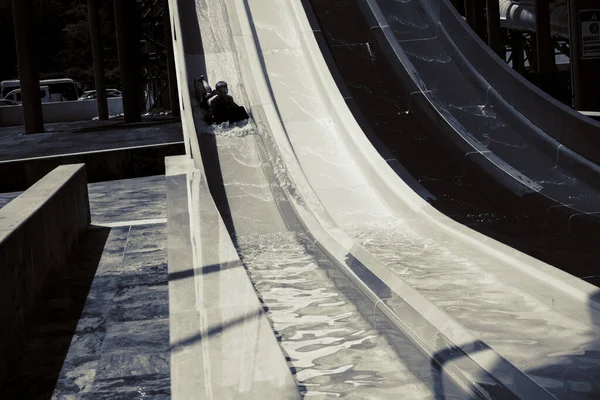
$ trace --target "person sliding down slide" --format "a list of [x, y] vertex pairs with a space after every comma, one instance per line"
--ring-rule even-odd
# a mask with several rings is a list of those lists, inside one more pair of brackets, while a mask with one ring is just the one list
[[219, 81], [215, 86], [216, 94], [208, 99], [208, 102], [213, 124], [220, 124], [227, 121], [230, 121], [230, 116], [234, 108], [240, 107], [234, 102], [232, 95], [231, 97], [228, 93], [228, 88], [227, 83], [223, 81]]
[[212, 90], [205, 77], [201, 76], [197, 81], [200, 85], [200, 91], [196, 85], [197, 97], [199, 98], [201, 107], [207, 111], [206, 120], [209, 124], [220, 124], [225, 122], [234, 123], [240, 121], [246, 120], [250, 118], [244, 107], [237, 105], [228, 93], [228, 87], [226, 82], [221, 81], [216, 84], [215, 90]]

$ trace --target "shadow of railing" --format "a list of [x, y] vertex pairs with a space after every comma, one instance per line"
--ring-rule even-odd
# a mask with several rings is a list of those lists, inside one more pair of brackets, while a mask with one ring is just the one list
[[178, 341], [172, 344], [170, 350], [172, 352], [180, 351], [189, 346], [191, 346], [203, 340], [205, 340], [211, 337], [219, 334], [230, 328], [258, 318], [264, 313], [264, 309], [258, 309], [251, 312], [245, 313], [241, 316], [221, 323], [221, 324], [213, 326], [203, 331], [186, 338]]
[[243, 267], [242, 261], [235, 261], [222, 264], [214, 264], [196, 268], [192, 268], [180, 271], [169, 273], [168, 277], [169, 281], [174, 281], [186, 279], [191, 278], [197, 275], [205, 275], [213, 273], [220, 272], [234, 268]]

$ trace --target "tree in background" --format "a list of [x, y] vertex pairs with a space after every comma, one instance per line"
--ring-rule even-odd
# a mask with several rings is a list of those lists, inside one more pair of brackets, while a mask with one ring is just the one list
[[[40, 60], [40, 69], [41, 79], [58, 78], [68, 77], [80, 82], [87, 88], [93, 88], [94, 80], [89, 29], [87, 17], [87, 5], [80, 0], [34, 0], [34, 14], [36, 30]], [[104, 50], [105, 75], [108, 87], [119, 87], [119, 70], [116, 46], [113, 0], [98, 0]], [[18, 66], [14, 38], [11, 0], [0, 0], [0, 80], [13, 79], [18, 78]]]

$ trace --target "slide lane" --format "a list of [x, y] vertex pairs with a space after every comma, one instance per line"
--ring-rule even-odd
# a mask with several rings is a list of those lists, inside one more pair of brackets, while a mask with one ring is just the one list
[[[267, 151], [262, 135], [268, 135], [268, 126], [257, 126], [252, 122], [228, 126], [208, 127], [196, 118], [198, 147], [211, 194], [233, 239], [236, 249], [270, 321], [302, 396], [353, 396], [384, 399], [407, 398], [433, 399], [442, 394], [449, 399], [470, 398], [470, 393], [461, 389], [442, 371], [431, 371], [431, 359], [399, 332], [381, 315], [376, 314], [374, 301], [358, 290], [306, 233], [296, 214], [291, 210], [286, 189], [285, 165], [278, 154]], [[196, 25], [200, 31], [202, 53], [194, 60], [198, 68], [198, 75], [205, 74], [213, 84], [219, 80], [226, 80], [237, 102], [246, 106], [254, 115], [261, 112], [252, 88], [248, 90], [248, 78], [243, 76], [245, 62], [242, 37], [235, 33], [238, 10], [232, 2], [197, 1], [195, 5]]]
[[[371, 147], [348, 110], [328, 71], [299, 2], [257, 1], [196, 2], [197, 23], [201, 32], [203, 51], [197, 59], [199, 74], [206, 71], [211, 82], [222, 79], [229, 81], [232, 92], [254, 115], [258, 127], [247, 126], [225, 131], [213, 130], [211, 136], [222, 178], [221, 197], [210, 189], [225, 218], [230, 215], [240, 250], [245, 246], [240, 237], [293, 231], [298, 224], [306, 228], [311, 215], [330, 237], [347, 248], [348, 254], [365, 260], [374, 255], [373, 264], [387, 264], [387, 270], [417, 286], [423, 295], [455, 318], [464, 317], [461, 321], [477, 337], [485, 339], [487, 333], [499, 331], [498, 326], [506, 326], [494, 344], [505, 343], [504, 356], [517, 365], [536, 360], [535, 377], [542, 386], [555, 389], [558, 381], [549, 377], [574, 353], [586, 347], [593, 356], [597, 343], [596, 310], [587, 308], [586, 295], [591, 289], [548, 267], [456, 224], [435, 212], [405, 185]], [[514, 338], [522, 333], [522, 326], [510, 323], [516, 318], [547, 322], [544, 332], [535, 332], [515, 345]], [[270, 206], [258, 207], [256, 212], [248, 205], [272, 197], [278, 207], [278, 213]], [[233, 193], [244, 186], [269, 191], [236, 197]], [[252, 185], [245, 184], [250, 168], [257, 179]], [[481, 287], [481, 303], [464, 293], [473, 294]], [[240, 162], [236, 152], [251, 155], [249, 161]], [[493, 365], [479, 359], [488, 372], [494, 372]], [[259, 165], [264, 171], [272, 170], [273, 177], [261, 176]], [[296, 217], [286, 217], [288, 201]], [[507, 311], [504, 293], [513, 296]], [[567, 336], [573, 339], [565, 343], [555, 339]], [[280, 189], [284, 194], [282, 202], [275, 195]], [[319, 248], [326, 253], [326, 243], [321, 242]], [[210, 147], [200, 145], [204, 155]], [[545, 366], [554, 366], [551, 371], [544, 371]], [[358, 240], [349, 240], [348, 233]]]
[[[564, 228], [575, 230], [580, 221], [587, 220], [597, 224], [600, 210], [600, 169], [571, 150], [590, 153], [581, 143], [581, 137], [600, 130], [595, 122], [561, 106], [518, 78], [514, 72], [508, 78], [506, 68], [490, 68], [502, 60], [496, 59], [484, 65], [481, 61], [471, 64], [470, 60], [483, 60], [490, 55], [482, 49], [479, 57], [474, 54], [473, 46], [478, 42], [447, 0], [420, 0], [408, 1], [380, 0], [360, 0], [366, 17], [381, 34], [378, 39], [398, 74], [409, 90], [404, 95], [417, 101], [408, 101], [406, 112], [421, 113], [423, 118], [434, 120], [444, 139], [450, 142], [448, 151], [460, 151], [459, 155], [472, 162], [491, 179], [541, 208], [550, 208], [568, 221]], [[531, 103], [517, 100], [521, 94]], [[565, 121], [571, 121], [572, 127], [567, 127]], [[496, 76], [503, 76], [502, 83]], [[564, 146], [556, 139], [564, 140]]]

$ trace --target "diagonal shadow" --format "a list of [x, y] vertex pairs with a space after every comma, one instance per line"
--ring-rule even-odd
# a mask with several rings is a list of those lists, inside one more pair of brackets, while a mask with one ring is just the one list
[[[236, 229], [231, 214], [231, 210], [227, 196], [222, 172], [216, 135], [211, 134], [205, 135], [200, 132], [196, 132], [201, 155], [206, 175], [208, 187], [225, 225], [235, 245], [236, 242]], [[193, 75], [188, 77], [192, 82], [201, 75], [207, 75], [205, 55], [200, 27], [197, 19], [203, 10], [200, 11], [198, 1], [178, 0], [178, 4], [182, 30], [182, 39], [186, 58], [191, 57], [198, 58], [201, 66], [198, 71], [188, 71], [188, 73]], [[194, 119], [200, 118], [195, 112]], [[193, 99], [193, 93], [190, 93]], [[201, 123], [196, 126], [202, 126]]]
[[223, 264], [215, 264], [201, 267], [197, 268], [192, 268], [181, 271], [173, 272], [168, 274], [168, 280], [171, 281], [183, 280], [184, 279], [191, 278], [197, 275], [205, 275], [209, 274], [223, 271], [243, 266], [240, 260]]
[[[479, 352], [488, 350], [489, 346], [480, 340], [476, 341], [464, 347], [473, 348], [468, 353], [463, 350], [455, 347], [449, 347], [434, 354], [431, 358], [431, 369], [434, 374], [443, 378], [445, 365], [457, 360]], [[493, 376], [486, 372], [486, 378], [481, 380], [475, 385], [463, 376], [457, 378], [469, 383], [468, 384], [478, 398], [486, 398], [490, 396], [495, 399], [517, 399], [517, 396], [493, 377]], [[446, 395], [444, 385], [443, 379], [438, 379], [434, 381], [433, 390], [437, 399], [444, 399]], [[456, 370], [452, 372], [462, 375], [460, 370]]]
[[223, 322], [219, 325], [213, 326], [206, 330], [179, 341], [171, 345], [170, 351], [173, 352], [179, 351], [187, 347], [195, 344], [212, 336], [215, 336], [232, 327], [257, 318], [261, 316], [265, 311], [262, 309], [258, 309], [242, 316]]

